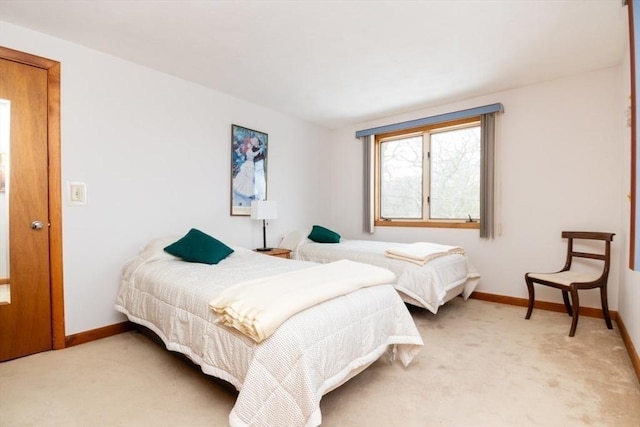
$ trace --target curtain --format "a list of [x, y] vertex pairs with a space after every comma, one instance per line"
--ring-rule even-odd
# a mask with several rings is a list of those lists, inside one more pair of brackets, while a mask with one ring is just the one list
[[364, 156], [363, 157], [363, 226], [363, 232], [373, 234], [374, 232], [374, 146], [375, 138], [373, 134], [359, 138], [362, 142]]
[[495, 221], [494, 217], [495, 195], [495, 177], [494, 173], [495, 165], [495, 113], [481, 115], [481, 159], [480, 182], [480, 238], [494, 238], [494, 227]]

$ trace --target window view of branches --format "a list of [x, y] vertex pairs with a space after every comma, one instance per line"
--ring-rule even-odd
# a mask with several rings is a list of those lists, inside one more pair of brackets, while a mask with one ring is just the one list
[[443, 125], [426, 130], [388, 137], [382, 135], [378, 138], [379, 174], [378, 184], [379, 204], [379, 218], [385, 220], [418, 220], [425, 221], [478, 219], [480, 208], [480, 164], [481, 160], [480, 127], [478, 121], [459, 126]]
[[421, 135], [416, 137], [406, 138], [384, 142], [381, 146], [381, 170], [382, 174], [381, 183], [381, 216], [385, 218], [411, 218], [418, 219], [422, 218], [422, 196], [423, 184], [422, 180], [423, 168], [423, 139]]
[[431, 134], [431, 144], [430, 205], [430, 219], [465, 219], [469, 218], [478, 219], [480, 210], [480, 125], [467, 128]]

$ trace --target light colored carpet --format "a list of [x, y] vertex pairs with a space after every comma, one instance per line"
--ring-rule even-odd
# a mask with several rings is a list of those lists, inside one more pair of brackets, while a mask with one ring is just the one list
[[[456, 298], [434, 315], [423, 310], [411, 309], [426, 346], [407, 368], [384, 357], [360, 374], [322, 399], [323, 426], [409, 427], [428, 426], [548, 427], [595, 426], [640, 427], [640, 387], [617, 329], [607, 330], [602, 319], [581, 317], [575, 338], [567, 337], [571, 319], [564, 314], [535, 310], [531, 320], [524, 320], [525, 308]], [[43, 353], [0, 364], [0, 426], [74, 427], [78, 426], [226, 426], [237, 393], [228, 385], [206, 376], [182, 359], [164, 350], [144, 335], [131, 332], [63, 350]]]

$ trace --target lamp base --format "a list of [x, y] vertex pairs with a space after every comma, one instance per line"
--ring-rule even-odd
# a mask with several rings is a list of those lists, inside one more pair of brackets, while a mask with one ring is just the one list
[[259, 252], [266, 252], [271, 250], [274, 248], [256, 248], [255, 250]]

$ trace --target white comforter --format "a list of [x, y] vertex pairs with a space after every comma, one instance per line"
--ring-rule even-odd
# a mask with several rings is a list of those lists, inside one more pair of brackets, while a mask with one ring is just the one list
[[406, 367], [421, 347], [422, 340], [408, 311], [392, 287], [386, 284], [362, 289], [330, 300], [298, 313], [282, 324], [268, 339], [259, 344], [239, 332], [221, 325], [208, 304], [222, 289], [246, 280], [310, 267], [312, 264], [261, 255], [243, 248], [234, 248], [235, 252], [217, 265], [187, 263], [163, 252], [162, 248], [176, 239], [154, 240], [125, 265], [115, 307], [132, 321], [149, 328], [163, 340], [169, 350], [181, 352], [200, 366], [204, 372], [229, 382], [239, 390], [238, 398], [229, 418], [230, 426], [316, 426], [321, 423], [320, 400], [323, 395], [343, 383], [379, 358], [390, 346]]
[[424, 265], [418, 265], [403, 260], [388, 258], [385, 254], [386, 250], [393, 247], [398, 247], [398, 243], [377, 241], [351, 240], [342, 239], [340, 243], [315, 243], [307, 238], [292, 248], [292, 258], [319, 263], [327, 263], [342, 259], [348, 259], [359, 262], [371, 264], [389, 269], [397, 275], [397, 281], [394, 286], [406, 301], [423, 307], [435, 314], [440, 306], [444, 304], [447, 292], [458, 286], [463, 285], [463, 298], [468, 298], [478, 284], [480, 276], [464, 254], [454, 253], [432, 259]]

